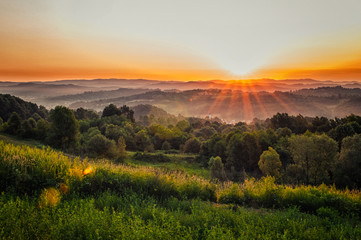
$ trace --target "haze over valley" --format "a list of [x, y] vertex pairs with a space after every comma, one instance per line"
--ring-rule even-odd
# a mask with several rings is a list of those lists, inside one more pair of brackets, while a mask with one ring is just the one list
[[193, 0], [171, 1], [165, 0], [0, 0], [0, 239], [176, 239], [255, 239], [360, 239], [361, 231], [361, 0], [229, 0], [225, 1]]
[[167, 112], [174, 115], [182, 115], [186, 117], [217, 117], [229, 123], [244, 121], [249, 122], [256, 118], [264, 120], [279, 112], [284, 112], [294, 116], [299, 114], [312, 117], [323, 116], [331, 118], [338, 117], [343, 117], [349, 114], [361, 114], [361, 109], [358, 104], [361, 98], [360, 83], [345, 81], [320, 81], [309, 79], [274, 80], [270, 79], [229, 81], [216, 80], [212, 81], [193, 81], [189, 82], [148, 80], [142, 79], [98, 79], [94, 80], [64, 80], [48, 82], [31, 82], [27, 83], [5, 82], [0, 82], [0, 92], [8, 93], [49, 108], [62, 105], [75, 109], [80, 108], [92, 109], [99, 112], [106, 106], [112, 103], [118, 106], [126, 105], [132, 107], [142, 104], [149, 104], [163, 109]]

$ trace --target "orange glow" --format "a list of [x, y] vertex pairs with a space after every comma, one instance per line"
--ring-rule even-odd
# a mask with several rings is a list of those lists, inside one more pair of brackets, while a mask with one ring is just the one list
[[305, 78], [321, 80], [334, 80], [345, 81], [349, 80], [356, 81], [361, 81], [361, 63], [359, 68], [346, 68], [348, 67], [343, 68], [317, 69], [268, 69], [260, 70], [254, 74], [260, 77], [268, 77], [274, 79], [305, 79]]
[[131, 43], [122, 44], [116, 43], [110, 47], [98, 41], [89, 39], [85, 42], [78, 40], [70, 40], [55, 36], [49, 36], [43, 32], [36, 36], [32, 35], [30, 36], [18, 34], [2, 34], [0, 41], [0, 45], [2, 49], [0, 56], [0, 81], [36, 81], [68, 79], [123, 78], [138, 78], [164, 80], [206, 80], [218, 78], [225, 79], [229, 79], [230, 75], [227, 71], [221, 70], [207, 60], [193, 55], [190, 53], [182, 53], [181, 51], [172, 49], [148, 49], [143, 46], [136, 46]]
[[91, 167], [87, 167], [85, 170], [84, 168], [83, 175], [87, 175], [93, 172], [93, 168]]
[[333, 36], [331, 41], [323, 39], [315, 39], [315, 43], [311, 42], [307, 43], [308, 47], [301, 47], [294, 49], [289, 49], [278, 54], [274, 61], [267, 66], [258, 69], [248, 76], [249, 77], [281, 79], [303, 79], [307, 78], [321, 80], [361, 81], [361, 46], [359, 43], [361, 39], [361, 35], [357, 32], [358, 36], [354, 33], [346, 36]]
[[253, 94], [251, 95], [254, 96], [263, 115], [262, 118], [266, 118], [268, 116], [267, 113], [267, 112], [263, 104], [258, 95], [259, 93], [254, 89], [253, 84], [249, 84], [248, 87], [249, 91]]

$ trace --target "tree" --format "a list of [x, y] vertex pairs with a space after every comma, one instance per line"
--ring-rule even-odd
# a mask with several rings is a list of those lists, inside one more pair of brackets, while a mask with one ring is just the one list
[[48, 121], [44, 119], [39, 119], [36, 124], [36, 138], [40, 140], [45, 140], [47, 132], [49, 131], [50, 127], [50, 125]]
[[51, 124], [48, 137], [47, 139], [48, 143], [54, 147], [59, 148], [74, 148], [78, 139], [79, 129], [78, 121], [76, 119], [73, 112], [70, 109], [63, 106], [56, 106], [54, 110], [52, 110], [50, 114]]
[[320, 117], [322, 118], [316, 117], [312, 120], [312, 130], [315, 132], [328, 132], [331, 128], [330, 121], [325, 117]]
[[171, 146], [169, 142], [168, 141], [164, 141], [162, 145], [162, 150], [167, 150], [171, 149]]
[[39, 108], [36, 104], [29, 102], [27, 102], [17, 97], [9, 95], [10, 94], [0, 94], [0, 116], [3, 120], [4, 121], [8, 121], [13, 112], [16, 112], [22, 119], [26, 119], [30, 117], [35, 113], [37, 113], [43, 117], [43, 118], [47, 115], [47, 111], [42, 106]]
[[345, 137], [352, 136], [355, 134], [356, 134], [354, 127], [352, 123], [348, 123], [337, 126], [336, 128], [332, 129], [329, 131], [329, 135], [339, 143], [339, 147], [340, 145], [341, 147], [342, 141]]
[[280, 138], [285, 137], [289, 137], [293, 134], [292, 133], [291, 129], [290, 129], [286, 127], [284, 128], [278, 128], [276, 132], [276, 133], [279, 139]]
[[183, 121], [179, 121], [176, 125], [176, 127], [180, 129], [181, 131], [185, 132], [189, 130], [190, 129], [190, 125], [189, 121], [185, 120], [181, 120]]
[[277, 113], [277, 114], [273, 116], [270, 120], [271, 124], [271, 127], [275, 129], [281, 128], [285, 128], [286, 127], [290, 129], [294, 132], [300, 134], [305, 132], [309, 127], [309, 125], [307, 121], [302, 115], [294, 116], [290, 116], [286, 113]]
[[258, 165], [263, 174], [267, 175], [268, 176], [272, 176], [276, 178], [276, 179], [280, 177], [280, 172], [282, 165], [279, 155], [272, 147], [269, 147], [268, 150], [264, 151], [261, 155], [259, 160]]
[[170, 129], [162, 125], [158, 124], [154, 124], [149, 127], [149, 129], [150, 133], [157, 137], [161, 140], [169, 140], [177, 136], [176, 135], [171, 129]]
[[227, 149], [227, 160], [226, 165], [227, 169], [231, 169], [233, 167], [235, 171], [240, 173], [245, 171], [249, 173], [252, 172], [259, 171], [258, 167], [258, 163], [261, 153], [261, 149], [257, 137], [255, 133], [246, 132], [242, 134], [237, 133], [232, 136], [229, 141]]
[[90, 156], [97, 157], [104, 157], [109, 158], [111, 159], [116, 157], [117, 155], [117, 151], [116, 146], [114, 141], [108, 139], [104, 136], [100, 134], [98, 134], [91, 137], [87, 145], [88, 152]]
[[122, 134], [121, 127], [116, 125], [111, 124], [107, 124], [106, 127], [105, 132], [105, 136], [110, 139], [115, 140], [115, 141], [120, 138]]
[[208, 139], [212, 137], [216, 132], [216, 130], [212, 127], [206, 126], [200, 129], [195, 132], [196, 137], [202, 138], [201, 137], [207, 140]]
[[131, 122], [135, 122], [134, 115], [134, 111], [129, 108], [128, 106], [124, 105], [120, 108], [120, 110], [122, 115], [126, 116]]
[[118, 154], [117, 159], [118, 162], [123, 162], [124, 160], [127, 156], [126, 147], [126, 143], [123, 137], [119, 137], [119, 138], [117, 142], [117, 150]]
[[196, 138], [192, 138], [188, 139], [185, 143], [183, 150], [183, 152], [188, 153], [199, 153], [201, 145], [200, 141]]
[[287, 170], [288, 174], [291, 178], [297, 177], [297, 181], [307, 184], [319, 184], [330, 181], [330, 174], [337, 156], [338, 147], [336, 142], [325, 134], [319, 135], [315, 135], [309, 132], [305, 133], [307, 134], [289, 137], [290, 150], [294, 163], [290, 164]]
[[78, 108], [74, 113], [75, 116], [77, 120], [94, 119], [98, 119], [99, 117], [99, 115], [95, 112], [93, 110], [89, 110], [82, 108]]
[[111, 105], [106, 106], [103, 111], [102, 116], [103, 117], [107, 117], [115, 115], [121, 115], [121, 110], [117, 108], [114, 104], [109, 104]]
[[7, 124], [4, 129], [6, 133], [13, 134], [17, 134], [21, 127], [22, 120], [18, 113], [14, 112], [10, 115], [10, 116], [7, 122]]
[[36, 136], [36, 122], [33, 118], [29, 118], [29, 119], [23, 121], [21, 125], [21, 128], [19, 132], [19, 135], [26, 138], [32, 138]]
[[339, 159], [338, 159], [334, 170], [335, 178], [335, 182], [337, 186], [343, 187], [356, 188], [356, 189], [361, 187], [361, 134], [358, 134], [351, 137], [347, 137], [343, 139]]
[[202, 143], [200, 149], [199, 154], [197, 158], [199, 162], [201, 162], [206, 165], [211, 157], [221, 156], [221, 159], [226, 159], [226, 142], [222, 137], [222, 136], [218, 134], [214, 134], [208, 141]]
[[134, 140], [137, 147], [137, 150], [143, 151], [147, 151], [152, 152], [154, 149], [154, 147], [150, 140], [150, 138], [145, 129], [141, 130], [135, 134]]
[[209, 165], [211, 173], [211, 178], [221, 180], [219, 181], [223, 181], [227, 180], [227, 179], [223, 163], [220, 157], [218, 156], [216, 157], [211, 157], [209, 161]]

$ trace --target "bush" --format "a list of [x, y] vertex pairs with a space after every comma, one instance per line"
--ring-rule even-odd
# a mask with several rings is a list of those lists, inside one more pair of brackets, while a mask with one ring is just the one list
[[199, 153], [200, 151], [201, 144], [199, 140], [196, 138], [192, 138], [188, 140], [185, 143], [184, 148], [183, 146], [183, 151], [186, 153]]
[[282, 166], [279, 155], [272, 147], [269, 147], [268, 150], [264, 151], [261, 155], [259, 160], [258, 165], [263, 174], [267, 176], [272, 176], [276, 178], [280, 178], [280, 170]]
[[164, 141], [162, 145], [162, 150], [170, 150], [171, 148], [171, 146], [169, 142], [168, 141]]
[[27, 146], [15, 146], [11, 144], [7, 144], [0, 140], [0, 192], [5, 191], [14, 191], [19, 194], [33, 194], [38, 192], [47, 187], [56, 187], [59, 183], [66, 182], [69, 176], [69, 172], [72, 165], [69, 158], [52, 150], [49, 148], [37, 149], [39, 148], [31, 148]]
[[137, 152], [133, 155], [133, 159], [140, 161], [153, 162], [151, 163], [164, 162], [171, 162], [171, 158], [165, 155], [166, 154], [159, 153], [155, 154], [145, 153]]
[[224, 166], [220, 157], [218, 156], [216, 157], [211, 157], [209, 163], [210, 170], [211, 172], [211, 176], [213, 179], [217, 179], [221, 181], [223, 181], [227, 180], [226, 175], [224, 168]]
[[117, 155], [116, 150], [116, 146], [114, 141], [108, 139], [104, 136], [100, 134], [97, 134], [90, 138], [87, 147], [90, 156], [97, 157], [115, 158]]

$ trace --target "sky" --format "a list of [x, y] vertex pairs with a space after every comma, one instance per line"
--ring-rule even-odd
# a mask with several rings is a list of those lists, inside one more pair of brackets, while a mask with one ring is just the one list
[[131, 0], [127, 1], [117, 0], [0, 0], [0, 81], [37, 81], [69, 79], [116, 78], [140, 78], [166, 80], [193, 80], [271, 78], [275, 79], [298, 78], [310, 78], [322, 80], [346, 80], [361, 81], [361, 0], [355, 0], [226, 0], [184, 0], [180, 1], [158, 0]]

